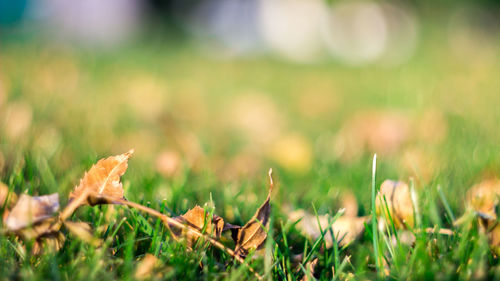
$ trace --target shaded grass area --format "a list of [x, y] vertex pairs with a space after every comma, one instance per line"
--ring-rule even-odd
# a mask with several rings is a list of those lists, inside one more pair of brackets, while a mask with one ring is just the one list
[[[352, 69], [329, 61], [318, 65], [294, 65], [272, 58], [240, 59], [221, 61], [201, 55], [191, 45], [171, 47], [162, 43], [132, 46], [119, 51], [98, 53], [62, 48], [39, 42], [9, 42], [2, 45], [0, 75], [3, 83], [1, 153], [0, 179], [13, 191], [37, 195], [59, 192], [64, 206], [66, 196], [86, 170], [99, 158], [134, 147], [137, 151], [124, 178], [127, 198], [174, 216], [181, 214], [195, 205], [215, 206], [215, 212], [231, 223], [242, 225], [250, 218], [266, 194], [267, 168], [274, 167], [278, 186], [273, 198], [270, 233], [263, 256], [247, 259], [252, 267], [269, 279], [299, 279], [308, 273], [307, 261], [319, 258], [314, 277], [324, 280], [338, 279], [489, 279], [498, 278], [498, 259], [490, 250], [487, 239], [471, 220], [456, 228], [452, 226], [453, 217], [460, 217], [465, 209], [463, 198], [466, 189], [484, 177], [499, 176], [498, 97], [500, 65], [499, 57], [478, 51], [473, 57], [464, 58], [450, 52], [439, 34], [429, 34], [413, 59], [400, 67], [388, 68], [375, 65]], [[206, 280], [219, 279], [237, 280], [253, 277], [245, 267], [233, 262], [230, 256], [201, 242], [192, 250], [172, 239], [158, 221], [125, 206], [82, 208], [73, 218], [91, 223], [97, 235], [105, 240], [105, 247], [95, 248], [68, 235], [62, 251], [34, 256], [13, 237], [0, 236], [0, 276], [6, 279], [101, 280], [132, 279], [139, 260], [147, 253], [155, 254], [163, 262], [152, 279]], [[360, 205], [359, 216], [373, 213], [374, 192], [386, 178], [406, 180], [414, 176], [418, 195], [421, 227], [453, 228], [454, 235], [415, 233], [415, 244], [411, 247], [401, 243], [393, 225], [379, 232], [376, 218], [368, 225], [362, 237], [348, 246], [327, 249], [322, 237], [312, 241], [303, 236], [287, 218], [286, 207], [335, 216], [340, 206], [339, 197], [345, 190], [353, 191]], [[354, 113], [372, 110], [402, 112], [406, 116], [419, 116], [431, 108], [444, 116], [446, 127], [445, 138], [435, 143], [411, 137], [395, 152], [378, 155], [377, 173], [372, 186], [372, 150], [360, 146], [361, 154], [344, 160], [334, 153], [335, 137]], [[425, 152], [438, 163], [428, 178], [401, 165], [403, 156], [410, 147]], [[263, 112], [264, 123], [255, 128], [232, 122], [239, 104], [255, 103], [271, 110]], [[20, 124], [6, 117], [7, 107], [17, 103], [28, 107], [32, 117], [27, 129], [19, 136], [7, 133], [11, 124]], [[157, 167], [157, 156], [166, 149], [180, 150], [181, 158], [175, 172], [166, 175]], [[290, 135], [299, 136], [302, 141], [283, 150], [273, 146]], [[296, 152], [309, 151], [289, 160], [300, 164], [289, 166], [285, 156]], [[432, 133], [437, 133], [432, 121], [423, 124]], [[308, 104], [313, 98], [324, 102]], [[234, 160], [244, 154], [243, 163]], [[421, 134], [414, 126], [409, 130]]]

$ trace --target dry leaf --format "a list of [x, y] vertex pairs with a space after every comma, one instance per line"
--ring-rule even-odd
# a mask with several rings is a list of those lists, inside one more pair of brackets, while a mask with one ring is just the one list
[[411, 127], [411, 120], [406, 116], [397, 112], [372, 112], [368, 111], [356, 114], [351, 118], [345, 122], [338, 134], [335, 143], [335, 151], [340, 160], [347, 162], [354, 161], [360, 157], [365, 151], [374, 152], [384, 155], [394, 154], [407, 142], [410, 137]]
[[481, 229], [488, 236], [490, 245], [494, 252], [498, 255], [500, 255], [500, 226], [497, 220], [498, 214], [496, 213], [496, 209], [499, 203], [500, 187], [500, 179], [487, 179], [473, 186], [466, 194], [466, 203], [468, 208], [472, 209], [477, 213]]
[[292, 134], [283, 136], [276, 140], [270, 149], [269, 154], [273, 160], [289, 171], [297, 173], [302, 173], [306, 172], [311, 168], [313, 155], [312, 148], [310, 142], [302, 136], [297, 134]]
[[[331, 230], [340, 246], [344, 246], [349, 244], [359, 237], [364, 232], [364, 224], [370, 219], [367, 217], [352, 217], [343, 215], [336, 220], [332, 225], [330, 229]], [[296, 228], [305, 236], [314, 240], [318, 239], [321, 235], [321, 230], [327, 231], [332, 219], [329, 215], [321, 215], [317, 217], [304, 211], [299, 209], [289, 214], [288, 216], [290, 220], [294, 221], [301, 220], [296, 224]], [[333, 247], [333, 241], [330, 233], [326, 233], [324, 236], [324, 240], [328, 248]]]
[[[193, 228], [201, 232], [204, 228], [206, 233], [216, 238], [219, 238], [224, 229], [224, 221], [220, 216], [213, 215], [211, 219], [207, 217], [210, 215], [204, 209], [199, 206], [195, 206], [183, 215], [175, 218], [178, 222], [184, 223]], [[182, 233], [176, 232], [175, 235], [179, 236], [183, 236], [188, 238], [188, 245], [192, 246], [199, 236], [189, 232], [183, 231]]]
[[416, 240], [416, 236], [413, 233], [413, 232], [406, 230], [404, 230], [398, 233], [398, 239], [396, 237], [395, 235], [391, 235], [391, 241], [393, 246], [395, 246], [398, 244], [398, 240], [399, 239], [399, 243], [409, 246], [413, 246]]
[[88, 223], [82, 222], [64, 221], [64, 224], [69, 231], [77, 237], [86, 242], [96, 247], [100, 246], [102, 244], [102, 240], [95, 237], [92, 230], [91, 226]]
[[466, 196], [466, 200], [468, 207], [476, 211], [490, 216], [496, 220], [497, 216], [495, 209], [499, 202], [500, 188], [500, 179], [489, 179], [479, 183], [475, 185], [467, 192]]
[[344, 216], [349, 217], [357, 217], [358, 213], [358, 205], [356, 197], [351, 191], [345, 191], [342, 195], [340, 199], [341, 199], [341, 208], [345, 210], [344, 212]]
[[18, 232], [32, 225], [35, 227], [37, 223], [41, 223], [52, 217], [59, 208], [59, 195], [56, 193], [49, 195], [32, 197], [23, 193], [11, 211], [5, 221], [6, 227], [11, 231]]
[[136, 279], [141, 280], [146, 279], [150, 277], [155, 267], [159, 262], [158, 258], [150, 254], [146, 254], [142, 260], [139, 263], [136, 269], [134, 276]]
[[406, 226], [413, 227], [414, 225], [414, 211], [413, 204], [411, 197], [410, 189], [406, 183], [398, 181], [389, 180], [385, 180], [382, 184], [376, 199], [376, 214], [388, 222], [390, 221], [388, 215], [390, 215], [396, 228], [405, 228]]
[[238, 230], [237, 235], [235, 250], [234, 252], [238, 255], [244, 257], [248, 254], [250, 250], [258, 249], [262, 246], [265, 241], [267, 237], [268, 226], [269, 222], [270, 210], [270, 204], [271, 194], [273, 186], [272, 174], [272, 170], [269, 171], [270, 182], [270, 186], [268, 195], [266, 200], [260, 207], [254, 215], [242, 228]]
[[9, 206], [12, 204], [17, 201], [17, 195], [13, 192], [9, 192], [9, 190], [8, 186], [1, 182], [0, 183], [0, 210], [3, 208], [4, 204], [8, 207]]
[[[105, 204], [114, 203], [99, 197], [99, 195], [105, 195], [112, 198], [123, 199], [124, 193], [123, 187], [120, 178], [126, 171], [128, 167], [128, 160], [134, 152], [133, 149], [121, 155], [113, 156], [99, 160], [97, 164], [93, 165], [89, 171], [85, 173], [84, 177], [80, 180], [80, 184], [75, 189], [69, 196], [70, 201], [75, 200], [81, 196], [87, 197], [87, 203], [92, 206], [98, 204]], [[81, 204], [85, 204], [85, 202], [81, 202]]]
[[43, 237], [39, 237], [35, 242], [32, 249], [32, 253], [33, 255], [37, 255], [41, 254], [44, 250], [55, 251], [55, 252], [60, 250], [64, 244], [65, 240], [65, 236], [60, 232], [59, 231], [55, 231], [55, 232], [46, 233]]
[[179, 173], [181, 169], [182, 165], [182, 158], [179, 152], [172, 150], [166, 150], [159, 155], [156, 159], [156, 170], [162, 175], [166, 177], [171, 177]]
[[318, 258], [314, 258], [314, 259], [308, 262], [307, 262], [306, 266], [307, 272], [306, 272], [301, 280], [302, 281], [310, 281], [312, 277], [312, 280], [316, 280], [314, 277], [315, 268], [318, 262]]

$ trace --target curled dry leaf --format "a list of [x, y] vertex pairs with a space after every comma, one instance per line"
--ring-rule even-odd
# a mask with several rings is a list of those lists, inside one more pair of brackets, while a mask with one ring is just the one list
[[56, 193], [43, 196], [37, 196], [33, 197], [25, 194], [22, 194], [17, 202], [5, 220], [5, 225], [10, 231], [17, 232], [21, 232], [30, 226], [37, 227], [37, 224], [44, 224], [49, 221], [49, 220], [59, 208], [59, 195]]
[[499, 203], [500, 189], [500, 179], [487, 179], [473, 186], [466, 194], [466, 205], [477, 213], [482, 230], [488, 235], [490, 245], [497, 255], [500, 255], [500, 225], [497, 220], [498, 216], [496, 210]]
[[[364, 225], [370, 219], [367, 217], [352, 217], [343, 215], [335, 220], [329, 230], [333, 233], [340, 246], [344, 246], [349, 244], [359, 237], [363, 232], [365, 228]], [[288, 216], [290, 220], [294, 221], [301, 220], [296, 224], [296, 228], [305, 236], [314, 240], [318, 239], [321, 235], [321, 230], [326, 231], [331, 223], [331, 217], [327, 214], [316, 217], [316, 216], [308, 213], [300, 209], [289, 214]], [[333, 247], [333, 241], [330, 233], [325, 233], [324, 240], [328, 248]]]
[[[203, 230], [208, 234], [215, 238], [219, 238], [224, 229], [224, 221], [221, 217], [214, 215], [210, 219], [208, 214], [204, 209], [199, 206], [195, 206], [183, 215], [175, 218], [178, 222], [184, 223], [193, 228], [201, 232]], [[188, 245], [192, 246], [199, 236], [187, 231], [183, 230], [181, 232], [175, 231], [173, 235], [187, 237], [188, 241]]]
[[64, 221], [64, 224], [67, 229], [74, 235], [84, 241], [96, 247], [100, 246], [102, 244], [102, 240], [94, 236], [91, 226], [88, 223], [82, 222]]
[[385, 180], [382, 184], [376, 199], [376, 212], [378, 216], [383, 218], [385, 221], [390, 222], [389, 215], [397, 228], [414, 227], [414, 209], [409, 186], [404, 182], [389, 180]]
[[270, 205], [271, 193], [273, 188], [272, 169], [269, 170], [270, 186], [268, 195], [264, 203], [262, 204], [254, 215], [244, 226], [237, 230], [235, 252], [238, 256], [244, 257], [248, 254], [250, 250], [258, 249], [262, 246], [266, 239], [268, 230], [270, 212], [271, 210]]
[[121, 200], [123, 200], [124, 194], [123, 186], [120, 179], [121, 177], [126, 171], [128, 167], [128, 160], [135, 151], [132, 149], [126, 153], [119, 155], [106, 158], [100, 160], [94, 165], [91, 168], [80, 181], [79, 185], [70, 193], [69, 198], [70, 203], [63, 211], [60, 218], [65, 221], [79, 206], [87, 204], [93, 206], [99, 204], [117, 204]]
[[141, 280], [151, 277], [152, 273], [155, 268], [160, 262], [158, 258], [153, 255], [149, 254], [146, 254], [142, 260], [141, 260], [137, 266], [134, 276], [136, 279]]
[[480, 213], [485, 214], [495, 219], [497, 218], [496, 207], [499, 203], [500, 187], [500, 179], [489, 179], [481, 182], [475, 185], [467, 192], [466, 197], [467, 206], [475, 211]]

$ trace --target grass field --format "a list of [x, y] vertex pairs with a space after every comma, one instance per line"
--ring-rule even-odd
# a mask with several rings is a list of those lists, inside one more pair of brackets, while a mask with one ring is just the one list
[[[457, 226], [452, 222], [466, 213], [465, 193], [467, 189], [486, 178], [498, 177], [500, 170], [499, 130], [500, 42], [494, 41], [469, 49], [451, 50], [444, 31], [424, 28], [418, 50], [409, 62], [392, 68], [375, 65], [351, 68], [329, 61], [313, 65], [297, 65], [268, 56], [222, 60], [206, 57], [189, 44], [170, 45], [164, 42], [138, 43], [116, 51], [102, 52], [60, 47], [41, 41], [13, 38], [2, 42], [0, 52], [0, 181], [17, 194], [43, 195], [58, 192], [62, 206], [67, 205], [68, 195], [88, 169], [101, 158], [136, 149], [123, 180], [126, 199], [148, 206], [170, 216], [180, 215], [196, 205], [203, 206], [233, 224], [244, 225], [266, 198], [268, 186], [267, 170], [273, 167], [275, 185], [271, 201], [272, 210], [268, 237], [263, 250], [248, 258], [247, 264], [266, 279], [300, 279], [307, 275], [322, 280], [411, 279], [415, 280], [500, 279], [498, 257], [472, 216]], [[206, 241], [191, 246], [174, 240], [158, 219], [124, 206], [81, 207], [71, 218], [75, 221], [89, 222], [103, 245], [96, 248], [64, 231], [67, 238], [59, 252], [47, 250], [38, 255], [31, 254], [32, 241], [24, 241], [12, 235], [0, 235], [0, 277], [6, 280], [132, 280], [143, 257], [149, 252], [160, 260], [149, 276], [153, 279], [198, 280], [236, 280], [256, 278], [249, 269]], [[414, 213], [415, 225], [408, 230], [415, 236], [414, 244], [400, 242], [406, 233], [390, 222], [386, 228], [379, 228], [378, 218], [366, 221], [366, 230], [351, 244], [339, 246], [329, 231], [322, 233], [334, 242], [329, 248], [322, 236], [311, 238], [301, 232], [296, 221], [289, 219], [293, 210], [335, 217], [345, 194], [353, 194], [357, 200], [356, 216], [368, 216], [374, 212], [375, 191], [385, 179], [403, 180], [412, 186], [418, 195], [418, 211]], [[426, 233], [424, 228], [449, 229], [451, 234]], [[376, 175], [372, 177], [373, 153], [377, 153]], [[230, 235], [223, 235], [222, 242], [232, 245]], [[311, 276], [311, 260], [318, 261]]]

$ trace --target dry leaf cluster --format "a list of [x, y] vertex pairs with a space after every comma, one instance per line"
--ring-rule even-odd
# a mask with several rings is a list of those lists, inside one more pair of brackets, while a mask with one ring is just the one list
[[[269, 171], [270, 188], [266, 199], [247, 223], [242, 226], [230, 224], [221, 217], [197, 205], [180, 216], [172, 217], [150, 208], [125, 199], [123, 186], [121, 179], [128, 167], [128, 162], [134, 151], [129, 152], [99, 160], [82, 178], [79, 183], [69, 195], [69, 203], [60, 211], [59, 193], [40, 196], [20, 195], [10, 192], [6, 184], [0, 184], [0, 207], [5, 209], [3, 220], [5, 231], [25, 240], [35, 241], [32, 251], [35, 255], [45, 250], [56, 251], [61, 248], [66, 239], [63, 228], [83, 241], [97, 247], [102, 246], [102, 240], [96, 237], [90, 224], [86, 222], [70, 220], [77, 209], [83, 206], [93, 206], [103, 204], [124, 205], [146, 213], [161, 220], [176, 241], [185, 241], [189, 248], [193, 248], [197, 241], [201, 240], [227, 253], [240, 263], [246, 266], [244, 259], [251, 253], [262, 248], [268, 235], [271, 194], [273, 187], [272, 170]], [[370, 219], [369, 216], [358, 217], [358, 206], [354, 194], [346, 193], [341, 200], [344, 207], [336, 217], [325, 215], [313, 215], [301, 209], [288, 212], [288, 218], [305, 237], [315, 240], [321, 237], [326, 247], [332, 247], [336, 243], [344, 248], [360, 237]], [[401, 229], [400, 240], [409, 245], [414, 244], [415, 238], [412, 231], [434, 232], [432, 229], [419, 230], [415, 228], [415, 212], [418, 208], [416, 194], [405, 182], [386, 180], [381, 185], [376, 198], [376, 214], [381, 222], [391, 222], [397, 229]], [[498, 215], [496, 210], [499, 203], [500, 180], [493, 179], [484, 181], [472, 187], [467, 193], [466, 200], [469, 208], [477, 214], [483, 231], [488, 235], [492, 247], [497, 253], [500, 248], [500, 227], [497, 222]], [[147, 254], [139, 264], [135, 276], [138, 280], [147, 278], [159, 263], [156, 257]], [[225, 231], [231, 232], [231, 236], [234, 241], [234, 247], [223, 244], [221, 237]], [[304, 278], [312, 275], [318, 261], [316, 259], [307, 263], [307, 273]], [[262, 277], [250, 267], [247, 268], [258, 278]], [[454, 234], [449, 230], [439, 230], [443, 234]]]
[[[261, 248], [267, 237], [269, 222], [271, 193], [273, 185], [272, 178], [272, 170], [268, 173], [271, 181], [267, 198], [254, 215], [245, 225], [239, 226], [227, 223], [222, 217], [209, 213], [198, 205], [194, 207], [181, 216], [172, 217], [142, 205], [124, 199], [124, 192], [121, 176], [127, 171], [128, 161], [134, 151], [129, 152], [99, 160], [89, 171], [85, 173], [79, 184], [69, 195], [69, 204], [59, 212], [60, 206], [58, 193], [42, 196], [30, 196], [22, 193], [16, 201], [17, 195], [10, 192], [4, 184], [0, 184], [0, 205], [7, 208], [4, 219], [4, 224], [7, 232], [26, 240], [35, 240], [33, 253], [37, 254], [45, 250], [60, 250], [66, 238], [61, 230], [63, 226], [72, 234], [84, 241], [97, 247], [103, 242], [95, 236], [89, 223], [69, 220], [78, 208], [86, 205], [93, 206], [103, 204], [125, 205], [160, 219], [171, 233], [175, 240], [186, 240], [187, 246], [192, 247], [197, 240], [202, 239], [214, 246], [226, 252], [236, 260], [245, 265], [244, 258], [253, 251]], [[157, 259], [147, 255], [140, 265], [136, 274], [136, 278], [141, 279], [146, 277], [155, 265]], [[231, 231], [235, 247], [231, 249], [220, 242], [221, 234], [226, 231]], [[249, 267], [250, 271], [260, 280], [261, 276]]]

